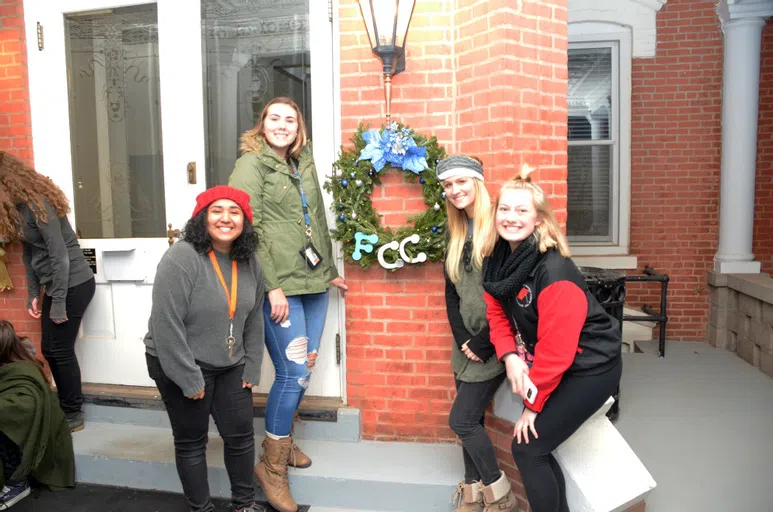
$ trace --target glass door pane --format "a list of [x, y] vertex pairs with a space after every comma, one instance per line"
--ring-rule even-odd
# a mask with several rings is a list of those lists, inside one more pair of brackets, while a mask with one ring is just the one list
[[[333, 90], [332, 25], [327, 15], [327, 4], [319, 0], [284, 0], [280, 1], [248, 0], [225, 2], [221, 0], [201, 0], [201, 45], [207, 186], [226, 184], [239, 155], [240, 135], [255, 125], [265, 105], [276, 96], [291, 97], [300, 107], [309, 135], [314, 141], [314, 156], [320, 180], [324, 181], [332, 165], [337, 148]], [[342, 395], [342, 371], [336, 357], [336, 335], [341, 332], [340, 295], [332, 292], [319, 355], [307, 395], [338, 397]], [[269, 357], [264, 357], [261, 381], [255, 392], [267, 393], [274, 379], [274, 370]], [[325, 196], [326, 206], [331, 200]]]
[[157, 8], [155, 4], [135, 6], [64, 15], [67, 64], [74, 204], [78, 236], [86, 239], [163, 237], [166, 231], [164, 172], [161, 133], [158, 28]]
[[266, 103], [276, 96], [289, 96], [300, 106], [310, 136], [313, 129], [311, 97], [311, 77], [309, 0], [298, 0], [279, 3], [257, 2], [223, 2], [204, 0], [202, 4], [202, 45], [205, 92], [207, 170], [207, 186], [225, 184], [239, 155], [239, 136], [246, 130], [253, 127]]

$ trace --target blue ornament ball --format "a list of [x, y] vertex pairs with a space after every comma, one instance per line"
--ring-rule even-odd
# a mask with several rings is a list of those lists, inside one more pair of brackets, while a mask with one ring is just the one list
[[345, 188], [349, 186], [348, 185], [349, 183], [347, 179], [342, 179], [341, 182], [341, 186]]
[[442, 191], [441, 196], [444, 200], [446, 197], [446, 193], [444, 192], [443, 193]]
[[374, 172], [373, 170], [370, 170], [368, 173], [369, 176], [372, 177], [373, 177], [375, 173]]
[[420, 180], [419, 180], [421, 184], [424, 184], [425, 182], [424, 178], [420, 178]]
[[438, 227], [433, 225], [431, 229], [433, 233], [437, 233], [438, 229]]
[[338, 219], [343, 222], [344, 220], [345, 222], [345, 216], [346, 215], [343, 214], [339, 215]]

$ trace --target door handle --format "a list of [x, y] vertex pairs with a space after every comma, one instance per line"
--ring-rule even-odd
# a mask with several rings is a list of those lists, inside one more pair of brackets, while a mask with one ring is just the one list
[[175, 241], [175, 238], [180, 238], [182, 232], [178, 229], [172, 229], [172, 225], [170, 222], [168, 225], [168, 229], [167, 233], [168, 241], [169, 246], [173, 245]]
[[187, 178], [189, 184], [197, 184], [196, 171], [196, 167], [197, 169], [196, 162], [188, 162], [186, 169], [187, 169]]

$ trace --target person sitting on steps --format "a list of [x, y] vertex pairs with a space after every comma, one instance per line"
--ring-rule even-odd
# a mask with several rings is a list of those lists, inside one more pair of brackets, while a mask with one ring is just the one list
[[3, 468], [0, 472], [0, 510], [7, 510], [30, 494], [30, 479], [53, 490], [75, 487], [74, 454], [70, 429], [56, 395], [51, 388], [50, 378], [44, 371], [43, 363], [35, 357], [35, 349], [29, 339], [19, 337], [11, 323], [0, 319], [0, 464]]

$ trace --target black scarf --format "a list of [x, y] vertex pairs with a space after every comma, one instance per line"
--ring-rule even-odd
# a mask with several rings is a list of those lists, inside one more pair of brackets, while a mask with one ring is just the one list
[[483, 286], [486, 291], [498, 300], [512, 299], [520, 290], [541, 257], [535, 237], [531, 236], [526, 240], [520, 243], [515, 251], [511, 251], [509, 243], [503, 239], [499, 239], [492, 254], [483, 261]]

